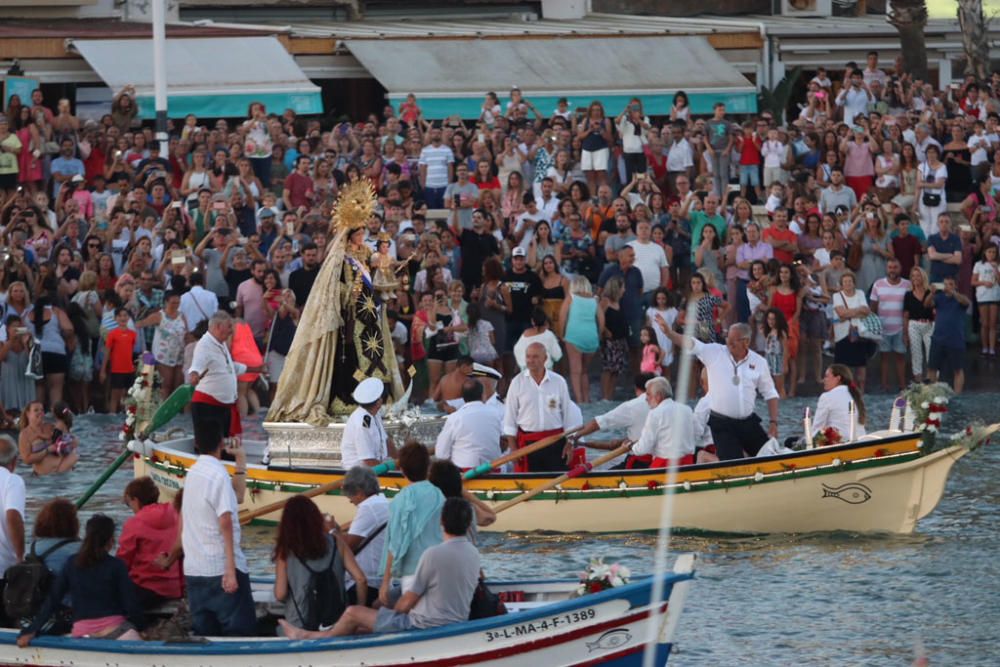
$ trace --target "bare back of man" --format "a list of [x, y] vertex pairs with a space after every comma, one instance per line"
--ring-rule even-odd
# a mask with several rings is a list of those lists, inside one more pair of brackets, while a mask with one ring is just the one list
[[471, 357], [463, 356], [458, 358], [456, 366], [453, 370], [443, 376], [437, 386], [432, 398], [438, 408], [447, 414], [454, 412], [461, 405], [462, 387], [464, 383], [473, 369], [473, 361]]

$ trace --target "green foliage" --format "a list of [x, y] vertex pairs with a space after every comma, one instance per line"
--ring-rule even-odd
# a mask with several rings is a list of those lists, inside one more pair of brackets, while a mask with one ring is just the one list
[[771, 90], [763, 89], [758, 93], [758, 111], [770, 111], [777, 120], [783, 121], [787, 109], [791, 101], [797, 83], [802, 73], [802, 69], [799, 65], [786, 72], [785, 77]]

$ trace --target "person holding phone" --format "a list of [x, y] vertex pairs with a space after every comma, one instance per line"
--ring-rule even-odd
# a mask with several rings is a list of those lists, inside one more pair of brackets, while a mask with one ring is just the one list
[[479, 203], [480, 188], [469, 180], [469, 167], [464, 162], [458, 164], [455, 169], [457, 180], [446, 187], [444, 197], [445, 207], [452, 211], [452, 219], [453, 227], [459, 231], [472, 229], [472, 215]]
[[643, 115], [641, 101], [637, 98], [632, 98], [629, 103], [616, 119], [616, 125], [622, 141], [622, 147], [625, 166], [625, 182], [631, 182], [633, 174], [645, 174], [647, 166], [644, 149], [648, 142], [646, 133], [651, 127], [648, 117]]
[[935, 312], [934, 329], [932, 333], [928, 366], [928, 377], [932, 383], [937, 382], [941, 372], [953, 372], [953, 388], [956, 394], [960, 394], [964, 387], [966, 311], [971, 301], [957, 290], [956, 276], [946, 276], [940, 284], [932, 282], [930, 293], [925, 297], [924, 306], [933, 307]]

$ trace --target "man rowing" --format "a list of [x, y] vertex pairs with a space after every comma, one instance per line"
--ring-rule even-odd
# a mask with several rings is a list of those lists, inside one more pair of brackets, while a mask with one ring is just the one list
[[[657, 325], [680, 350], [686, 344], [704, 365], [708, 375], [710, 390], [708, 394], [710, 413], [708, 422], [719, 459], [726, 460], [755, 456], [768, 439], [778, 435], [778, 396], [766, 359], [750, 349], [751, 329], [746, 323], [736, 323], [729, 328], [725, 344], [705, 343], [673, 331], [660, 315], [656, 315]], [[770, 420], [767, 432], [762, 426], [760, 418], [754, 410], [758, 392], [767, 403]]]
[[640, 435], [631, 450], [635, 456], [652, 456], [650, 468], [660, 468], [670, 466], [670, 459], [676, 459], [678, 465], [688, 465], [695, 463], [694, 421], [692, 409], [684, 404], [673, 400], [673, 393], [670, 381], [662, 377], [654, 377], [647, 382], [645, 387], [646, 397], [650, 410]]
[[[652, 373], [640, 373], [635, 378], [635, 397], [622, 403], [610, 411], [595, 417], [574, 435], [570, 437], [567, 450], [585, 436], [599, 431], [616, 429], [625, 431], [627, 441], [638, 442], [650, 408], [646, 395], [646, 383], [655, 377]], [[621, 440], [589, 441], [585, 443], [588, 448], [612, 451], [622, 444]], [[642, 457], [630, 456], [626, 459], [624, 467], [628, 469], [648, 467], [653, 456]]]

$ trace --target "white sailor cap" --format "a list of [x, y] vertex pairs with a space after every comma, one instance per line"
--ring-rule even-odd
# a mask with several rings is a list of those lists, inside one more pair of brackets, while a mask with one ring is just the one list
[[492, 367], [478, 363], [474, 363], [472, 372], [467, 375], [470, 377], [487, 377], [498, 381], [502, 378], [502, 374], [497, 370]]
[[352, 398], [360, 405], [368, 405], [374, 403], [382, 396], [384, 389], [384, 385], [382, 381], [377, 378], [369, 377], [359, 383], [352, 393]]

